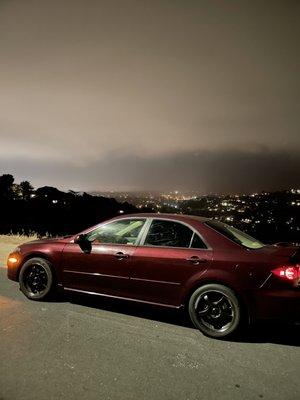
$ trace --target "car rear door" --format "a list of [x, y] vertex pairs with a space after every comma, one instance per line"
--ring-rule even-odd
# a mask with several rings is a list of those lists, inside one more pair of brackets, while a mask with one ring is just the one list
[[187, 225], [177, 221], [158, 219], [153, 219], [148, 222], [148, 227], [144, 233], [139, 246], [137, 246], [134, 252], [134, 263], [131, 276], [131, 292], [133, 297], [146, 301], [176, 306], [180, 305], [181, 297], [184, 287], [195, 274], [199, 275], [207, 270], [212, 260], [212, 252], [194, 229]]

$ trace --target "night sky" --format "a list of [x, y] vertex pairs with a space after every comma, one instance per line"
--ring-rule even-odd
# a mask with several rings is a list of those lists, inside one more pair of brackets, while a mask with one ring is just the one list
[[246, 192], [283, 189], [300, 185], [300, 0], [236, 1], [190, 0], [110, 0], [104, 1], [80, 0], [0, 0], [0, 173], [12, 173], [17, 181], [28, 179], [35, 186], [52, 185], [63, 189], [88, 190], [194, 190], [204, 194], [211, 192]]

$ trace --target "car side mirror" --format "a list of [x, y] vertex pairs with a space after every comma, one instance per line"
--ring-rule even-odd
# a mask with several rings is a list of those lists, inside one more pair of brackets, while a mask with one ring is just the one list
[[86, 235], [84, 234], [78, 234], [74, 239], [74, 243], [78, 244], [82, 251], [87, 254], [91, 253], [92, 247], [92, 243], [88, 240]]

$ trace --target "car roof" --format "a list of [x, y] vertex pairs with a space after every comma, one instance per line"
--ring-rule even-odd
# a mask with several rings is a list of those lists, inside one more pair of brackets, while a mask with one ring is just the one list
[[194, 220], [200, 222], [204, 222], [210, 220], [210, 218], [193, 215], [180, 214], [170, 213], [137, 213], [133, 214], [125, 214], [121, 216], [124, 218], [137, 217], [146, 218], [167, 219], [182, 221], [188, 222], [189, 221]]

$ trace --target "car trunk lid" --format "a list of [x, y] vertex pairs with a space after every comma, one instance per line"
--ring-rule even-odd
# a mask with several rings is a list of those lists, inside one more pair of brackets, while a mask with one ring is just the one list
[[300, 247], [296, 246], [288, 245], [283, 245], [275, 244], [277, 245], [273, 245], [267, 246], [262, 249], [261, 250], [268, 255], [274, 257], [278, 258], [279, 263], [282, 260], [286, 262], [296, 263], [300, 262]]

